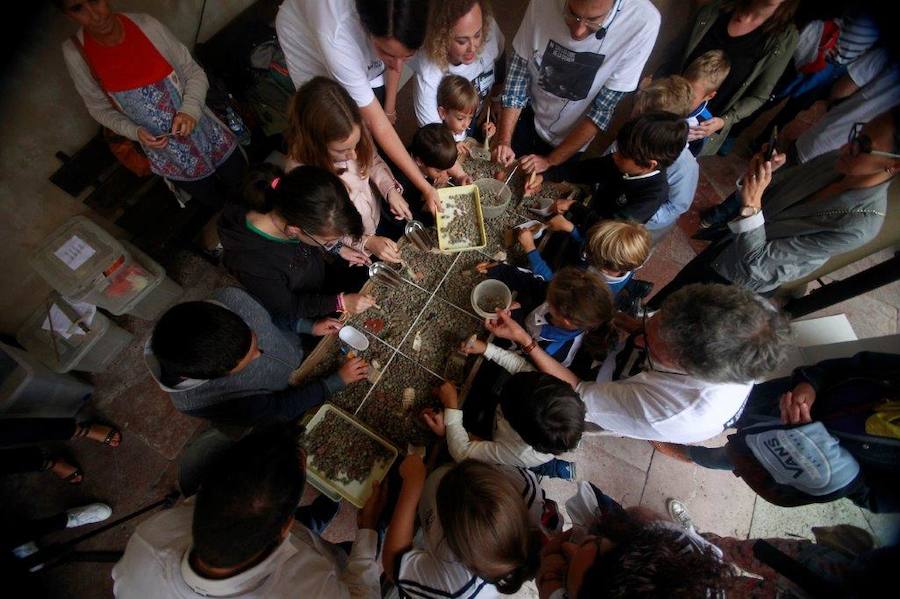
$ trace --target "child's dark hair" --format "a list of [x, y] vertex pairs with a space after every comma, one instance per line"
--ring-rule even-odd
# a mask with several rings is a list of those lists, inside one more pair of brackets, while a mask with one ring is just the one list
[[274, 164], [268, 162], [264, 162], [250, 168], [246, 176], [242, 194], [246, 207], [250, 210], [260, 212], [266, 210], [266, 195], [271, 188], [273, 183], [284, 175], [283, 169]]
[[214, 379], [224, 377], [246, 357], [252, 347], [252, 331], [240, 316], [223, 306], [207, 301], [193, 301], [179, 304], [169, 309], [155, 325], [150, 342], [151, 351], [160, 365], [163, 374], [169, 377], [180, 377], [198, 379]]
[[585, 331], [582, 343], [583, 348], [592, 358], [601, 359], [606, 356], [616, 337], [612, 324], [614, 309], [611, 293], [608, 286], [601, 276], [595, 272], [574, 267], [564, 267], [557, 272], [548, 287], [546, 301], [575, 326]]
[[504, 416], [522, 439], [537, 451], [556, 455], [574, 449], [581, 439], [585, 425], [585, 405], [571, 385], [551, 375], [538, 372], [521, 372], [511, 376], [504, 385], [501, 395], [500, 403]]
[[359, 239], [364, 231], [361, 216], [350, 199], [346, 187], [336, 175], [317, 167], [302, 165], [292, 170], [280, 178], [274, 187], [270, 184], [264, 193], [264, 202], [257, 208], [258, 212], [265, 213], [274, 212], [283, 217], [288, 225], [298, 227], [308, 234], [343, 234]]
[[515, 483], [495, 465], [468, 459], [452, 466], [441, 480], [436, 493], [436, 501], [438, 516], [448, 546], [460, 562], [481, 578], [494, 584], [500, 593], [511, 594], [519, 590], [524, 582], [535, 577], [539, 564], [541, 531], [531, 527], [526, 504]]
[[440, 123], [432, 123], [420, 127], [415, 133], [409, 148], [410, 155], [414, 158], [418, 158], [425, 166], [442, 170], [450, 169], [456, 162], [458, 158], [458, 149], [452, 134], [447, 127]]
[[424, 42], [430, 2], [419, 0], [356, 0], [355, 4], [362, 24], [365, 30], [374, 37], [394, 38], [410, 50], [418, 50]]
[[672, 113], [659, 111], [645, 113], [625, 123], [617, 134], [617, 150], [624, 156], [630, 158], [643, 168], [650, 168], [652, 159], [656, 161], [659, 168], [668, 167], [676, 160], [686, 145], [689, 127], [684, 119]]

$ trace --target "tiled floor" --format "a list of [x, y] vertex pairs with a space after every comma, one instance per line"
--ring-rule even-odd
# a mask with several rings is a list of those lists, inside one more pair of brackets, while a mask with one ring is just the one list
[[[101, 499], [114, 507], [114, 517], [120, 517], [168, 493], [177, 481], [177, 458], [191, 439], [207, 427], [203, 422], [179, 414], [146, 373], [141, 352], [151, 324], [134, 319], [120, 317], [119, 324], [135, 334], [135, 343], [117, 359], [108, 372], [93, 378], [97, 390], [88, 410], [118, 424], [124, 431], [124, 442], [119, 449], [102, 448], [90, 443], [73, 444], [71, 450], [88, 475], [80, 487], [67, 486], [49, 475], [12, 476], [0, 480], [3, 519], [46, 516], [61, 508]], [[775, 507], [760, 499], [732, 474], [691, 467], [655, 452], [647, 442], [590, 435], [574, 455], [582, 479], [593, 482], [625, 505], [642, 505], [664, 513], [666, 498], [676, 496], [686, 501], [699, 529], [739, 537], [795, 535], [810, 538], [810, 526], [849, 522], [868, 529], [884, 542], [898, 518], [868, 514], [846, 501], [788, 510]], [[662, 287], [703, 245], [689, 239], [698, 224], [697, 211], [716, 202], [732, 188], [746, 161], [739, 149], [728, 157], [703, 158], [701, 179], [694, 205], [657, 249], [640, 276]], [[822, 315], [845, 312], [859, 337], [896, 333], [898, 329], [899, 283], [822, 311]], [[46, 595], [76, 599], [112, 596], [111, 564], [65, 564], [38, 575], [37, 581]], [[177, 255], [166, 265], [173, 277], [187, 289], [188, 299], [199, 298], [230, 280], [226, 274], [191, 256]], [[139, 518], [81, 545], [80, 549], [122, 549]], [[346, 503], [325, 536], [332, 540], [352, 539], [356, 511]], [[546, 490], [561, 504], [573, 493], [574, 483], [545, 479]], [[509, 38], [521, 16], [515, 11], [498, 16]], [[409, 88], [400, 102], [400, 114], [409, 114]], [[68, 539], [88, 529], [81, 529], [58, 535], [53, 541]], [[861, 267], [855, 264], [831, 276], [841, 277]], [[536, 596], [532, 586], [519, 593], [524, 597]], [[313, 491], [307, 490], [305, 501], [312, 499]]]

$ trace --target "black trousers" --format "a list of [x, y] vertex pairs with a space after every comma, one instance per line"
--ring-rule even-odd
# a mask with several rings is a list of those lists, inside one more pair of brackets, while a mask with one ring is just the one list
[[[534, 124], [534, 112], [530, 106], [522, 110], [512, 137], [511, 146], [517, 157], [532, 154], [546, 156], [556, 148], [539, 136]], [[584, 152], [577, 152], [564, 163], [549, 169], [544, 174], [546, 181], [563, 181], [570, 177], [571, 168], [581, 157]]]
[[202, 179], [191, 181], [171, 181], [175, 186], [191, 195], [193, 199], [207, 207], [218, 210], [228, 201], [240, 201], [240, 195], [244, 182], [246, 163], [242, 152], [238, 146], [228, 158], [217, 168], [213, 174]]
[[48, 441], [62, 441], [70, 439], [75, 433], [77, 425], [75, 420], [71, 418], [5, 418], [0, 420], [0, 447], [4, 447]]
[[719, 244], [713, 244], [698, 255], [680, 270], [676, 277], [658, 292], [646, 303], [646, 307], [651, 310], [658, 310], [662, 304], [669, 296], [683, 287], [695, 283], [717, 283], [731, 285], [730, 281], [718, 274], [712, 267], [712, 263], [722, 250], [723, 246]]

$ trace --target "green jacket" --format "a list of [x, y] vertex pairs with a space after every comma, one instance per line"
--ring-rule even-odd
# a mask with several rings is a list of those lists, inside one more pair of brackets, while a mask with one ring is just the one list
[[[757, 63], [749, 76], [744, 81], [725, 107], [723, 113], [714, 115], [724, 119], [725, 125], [720, 131], [709, 137], [701, 155], [710, 155], [716, 153], [731, 129], [736, 123], [749, 116], [767, 101], [774, 87], [786, 68], [798, 43], [798, 31], [794, 25], [790, 24], [783, 30], [772, 35], [766, 40], [764, 58]], [[723, 0], [714, 0], [699, 10], [684, 52], [681, 58], [679, 72], [683, 72], [688, 58], [721, 14]]]

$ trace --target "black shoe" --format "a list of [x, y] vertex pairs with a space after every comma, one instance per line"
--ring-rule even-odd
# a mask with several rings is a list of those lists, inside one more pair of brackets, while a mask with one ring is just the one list
[[724, 224], [722, 225], [717, 225], [699, 229], [690, 239], [715, 242], [727, 235], [729, 231], [728, 226]]

